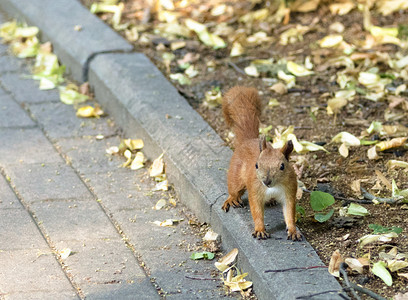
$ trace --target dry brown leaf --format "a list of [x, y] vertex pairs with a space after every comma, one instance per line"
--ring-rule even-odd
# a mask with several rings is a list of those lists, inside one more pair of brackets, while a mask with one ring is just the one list
[[337, 249], [338, 250], [334, 251], [332, 255], [330, 260], [328, 269], [329, 273], [336, 277], [338, 277], [340, 276], [339, 271], [340, 265], [343, 261], [342, 255], [341, 255], [339, 250]]
[[363, 268], [364, 267], [358, 259], [352, 258], [347, 258], [346, 257], [345, 262], [348, 266], [350, 268], [354, 271], [358, 272], [359, 274], [363, 274], [364, 271]]
[[320, 0], [296, 0], [289, 5], [289, 9], [293, 12], [308, 12], [315, 11], [317, 8], [320, 2]]
[[359, 180], [354, 180], [351, 184], [351, 188], [359, 198], [361, 195], [361, 179], [357, 179]]
[[379, 180], [390, 190], [392, 189], [392, 186], [391, 181], [390, 183], [388, 179], [386, 179], [386, 178], [382, 172], [378, 170], [375, 170], [375, 172]]

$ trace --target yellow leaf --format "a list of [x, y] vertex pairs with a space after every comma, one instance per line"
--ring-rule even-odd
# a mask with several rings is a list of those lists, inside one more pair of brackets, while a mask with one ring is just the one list
[[290, 61], [287, 62], [287, 67], [288, 71], [294, 75], [299, 77], [306, 76], [314, 74], [314, 72], [307, 69], [303, 66]]
[[338, 46], [343, 41], [343, 37], [340, 35], [328, 35], [319, 41], [319, 43], [320, 47], [325, 48], [330, 48]]
[[395, 138], [389, 141], [378, 142], [380, 143], [376, 144], [376, 148], [380, 151], [384, 151], [385, 150], [402, 146], [405, 144], [408, 138], [406, 137], [401, 137], [399, 138]]
[[141, 152], [137, 152], [135, 157], [130, 166], [130, 167], [132, 170], [136, 170], [144, 167], [144, 163], [145, 159], [144, 154]]
[[228, 267], [228, 266], [234, 262], [238, 254], [238, 249], [236, 248], [234, 248], [217, 262], [216, 261], [215, 265], [220, 271], [224, 272]]
[[123, 142], [129, 150], [133, 151], [134, 150], [139, 150], [143, 148], [144, 147], [144, 143], [142, 139], [124, 139]]
[[165, 153], [163, 153], [156, 159], [155, 159], [152, 165], [150, 172], [150, 177], [154, 177], [159, 176], [164, 173], [164, 169], [163, 154]]
[[351, 11], [355, 7], [355, 3], [349, 0], [340, 2], [336, 3], [333, 3], [329, 5], [329, 10], [330, 8], [331, 13], [335, 15], [335, 14], [340, 15], [340, 16], [345, 15]]
[[166, 200], [164, 199], [160, 199], [155, 205], [153, 208], [155, 210], [159, 210], [165, 206], [166, 204]]

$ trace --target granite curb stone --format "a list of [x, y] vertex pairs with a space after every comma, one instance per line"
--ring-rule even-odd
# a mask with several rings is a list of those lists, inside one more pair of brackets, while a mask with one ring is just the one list
[[[169, 179], [174, 183], [182, 201], [204, 221], [210, 222], [214, 229], [222, 235], [223, 244], [226, 249], [236, 247], [240, 248], [239, 265], [255, 282], [254, 289], [259, 299], [292, 299], [296, 296], [305, 296], [311, 293], [342, 289], [337, 281], [326, 272], [271, 274], [264, 274], [265, 269], [323, 264], [307, 242], [295, 243], [286, 241], [280, 208], [268, 209], [267, 220], [275, 238], [265, 241], [253, 240], [250, 234], [252, 223], [247, 209], [233, 210], [226, 215], [220, 208], [226, 194], [226, 181], [225, 174], [232, 151], [224, 146], [220, 138], [186, 102], [160, 72], [143, 54], [133, 53], [97, 54], [90, 64], [89, 81], [95, 90], [96, 98], [123, 129], [127, 135], [145, 139], [145, 151], [153, 158], [164, 151]], [[112, 45], [106, 38], [116, 34], [83, 7], [78, 7], [79, 2], [66, 0], [57, 1], [45, 0], [40, 6], [37, 1], [23, 0], [19, 1], [5, 0], [0, 3], [1, 7], [13, 15], [21, 15], [30, 23], [39, 26], [43, 33], [43, 39], [50, 40], [55, 44], [55, 50], [62, 62], [68, 65], [74, 78], [79, 80], [84, 66], [92, 54], [105, 50], [95, 49], [95, 45]], [[80, 22], [82, 17], [90, 27], [99, 26], [99, 30], [94, 31], [95, 36], [89, 37], [92, 42], [81, 43], [83, 37], [73, 30], [74, 22]], [[314, 299], [339, 299], [338, 295], [326, 295]], [[132, 47], [123, 40], [120, 44], [127, 51]], [[314, 285], [310, 282], [311, 278], [320, 284]], [[66, 14], [67, 8], [74, 14]], [[45, 14], [51, 18], [44, 18]]]

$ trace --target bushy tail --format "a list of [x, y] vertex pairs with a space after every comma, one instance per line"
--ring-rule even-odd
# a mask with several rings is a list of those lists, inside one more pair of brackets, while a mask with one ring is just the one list
[[237, 145], [248, 139], [258, 138], [259, 132], [259, 120], [261, 113], [262, 107], [257, 90], [253, 88], [237, 86], [230, 89], [224, 96], [222, 106], [224, 117], [228, 126], [230, 126], [235, 135], [235, 139], [234, 144]]

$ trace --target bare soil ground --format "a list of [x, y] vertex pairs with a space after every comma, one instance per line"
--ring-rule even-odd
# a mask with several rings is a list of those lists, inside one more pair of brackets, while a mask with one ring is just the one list
[[[338, 132], [346, 131], [358, 137], [368, 128], [373, 120], [383, 124], [408, 126], [407, 111], [398, 106], [390, 108], [389, 100], [371, 101], [360, 93], [336, 114], [330, 115], [326, 113], [327, 101], [340, 88], [336, 82], [336, 74], [345, 68], [329, 61], [334, 55], [332, 49], [318, 47], [317, 41], [331, 33], [329, 26], [335, 22], [341, 22], [345, 29], [341, 34], [346, 42], [357, 44], [367, 36], [363, 23], [363, 13], [356, 8], [342, 16], [331, 14], [328, 3], [321, 3], [317, 9], [306, 13], [291, 13], [288, 25], [261, 23], [248, 25], [238, 21], [240, 16], [267, 6], [268, 1], [233, 1], [229, 3], [235, 12], [230, 16], [211, 17], [208, 12], [221, 1], [188, 1], [192, 4], [178, 10], [182, 18], [191, 17], [200, 22], [208, 24], [224, 21], [236, 31], [253, 33], [263, 29], [271, 39], [255, 46], [247, 46], [244, 54], [237, 57], [230, 57], [231, 46], [216, 50], [204, 45], [194, 36], [188, 39], [160, 34], [156, 30], [159, 23], [155, 11], [148, 6], [148, 1], [128, 0], [123, 2], [125, 6], [122, 21], [138, 26], [139, 34], [145, 36], [134, 42], [136, 49], [146, 54], [166, 76], [182, 71], [176, 62], [190, 52], [197, 57], [191, 61], [198, 73], [189, 86], [173, 82], [180, 92], [226, 142], [230, 142], [229, 131], [224, 122], [220, 107], [207, 107], [204, 93], [218, 86], [224, 92], [234, 85], [255, 86], [259, 91], [265, 104], [261, 121], [263, 128], [272, 124], [271, 137], [277, 127], [294, 125], [297, 139], [318, 143], [325, 146], [329, 153], [321, 151], [293, 155], [293, 160], [299, 167], [304, 166], [300, 179], [308, 190], [321, 190], [332, 194], [336, 199], [334, 216], [324, 224], [314, 220], [308, 193], [304, 193], [299, 203], [306, 211], [306, 215], [298, 218], [298, 226], [327, 265], [334, 250], [338, 249], [344, 257], [369, 257], [372, 262], [377, 261], [381, 248], [377, 243], [360, 248], [357, 239], [373, 232], [367, 225], [377, 224], [387, 227], [395, 226], [403, 229], [402, 233], [387, 245], [398, 247], [398, 252], [408, 253], [408, 206], [404, 204], [361, 204], [371, 212], [369, 216], [359, 218], [355, 217], [346, 219], [339, 215], [339, 209], [358, 199], [360, 195], [352, 189], [352, 183], [358, 180], [372, 195], [390, 198], [392, 192], [377, 175], [376, 170], [381, 172], [390, 182], [393, 178], [400, 189], [408, 188], [408, 169], [386, 167], [390, 158], [408, 162], [408, 154], [404, 147], [382, 151], [378, 160], [372, 160], [367, 157], [368, 146], [351, 147], [348, 157], [341, 156], [338, 151], [340, 144], [330, 142]], [[257, 78], [246, 75], [244, 70], [253, 59], [273, 59], [278, 62], [282, 58], [302, 63], [308, 55], [312, 58], [315, 73], [309, 77], [296, 77], [296, 85], [281, 95], [271, 89], [271, 81], [265, 77], [277, 77], [264, 74]], [[387, 298], [392, 298], [399, 292], [408, 293], [408, 280], [392, 272], [393, 284], [390, 288], [380, 279], [368, 271], [363, 274], [351, 274], [351, 280]], [[364, 53], [364, 58], [356, 61], [356, 74], [364, 69], [364, 61], [379, 53], [408, 55], [407, 50], [392, 44], [383, 44], [357, 52]], [[386, 17], [372, 11], [372, 23], [378, 26], [396, 26], [408, 23], [408, 11], [398, 11]], [[299, 24], [306, 26], [313, 24], [311, 29], [296, 43], [285, 45], [279, 44], [279, 36], [287, 29], [294, 28]], [[390, 70], [385, 61], [378, 58], [376, 65], [383, 74]], [[184, 47], [172, 51], [170, 47], [175, 40], [187, 42]], [[163, 58], [164, 52], [172, 52], [176, 59], [167, 64]], [[280, 105], [271, 107], [268, 103], [271, 98], [276, 98]], [[366, 140], [391, 138], [371, 134]], [[404, 83], [403, 79], [397, 78], [391, 84], [395, 87]], [[112, 14], [102, 14], [101, 18], [109, 22]], [[82, 0], [88, 6], [97, 1]], [[392, 118], [385, 117], [386, 112], [398, 117]], [[402, 93], [400, 97], [407, 100], [406, 94]], [[401, 269], [402, 274], [408, 269]]]

